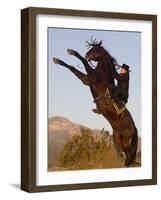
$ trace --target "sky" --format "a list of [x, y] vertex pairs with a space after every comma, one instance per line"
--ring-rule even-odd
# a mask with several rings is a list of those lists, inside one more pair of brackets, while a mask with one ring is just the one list
[[48, 117], [56, 116], [60, 116], [65, 117], [72, 121], [83, 125], [93, 129], [100, 129], [104, 128], [112, 133], [111, 127], [107, 120], [101, 115], [98, 115], [92, 112], [92, 108], [95, 108], [95, 104], [93, 102], [93, 98], [90, 92], [89, 87], [84, 85], [74, 74], [64, 67], [53, 63], [53, 57], [56, 57], [71, 65], [75, 67], [79, 70], [85, 73], [84, 67], [80, 60], [73, 56], [67, 55], [67, 48], [73, 49], [77, 51], [84, 57], [87, 51], [86, 44], [86, 40], [90, 41], [91, 35], [98, 40], [103, 40], [103, 47], [108, 50], [111, 55], [116, 58], [117, 62], [121, 65], [125, 63], [130, 66], [130, 70], [129, 97], [127, 108], [131, 113], [135, 123], [138, 130], [139, 135], [141, 135], [141, 65], [141, 33], [136, 32], [111, 31], [76, 29], [69, 29], [49, 27], [48, 30]]

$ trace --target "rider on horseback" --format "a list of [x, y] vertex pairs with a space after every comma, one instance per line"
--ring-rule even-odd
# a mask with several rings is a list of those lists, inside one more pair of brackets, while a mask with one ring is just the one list
[[[121, 100], [125, 105], [128, 101], [129, 93], [129, 75], [130, 69], [129, 71], [129, 66], [125, 64], [121, 65], [123, 66], [116, 65], [114, 66], [119, 66], [120, 70], [120, 73], [117, 72], [116, 69], [112, 69], [112, 72], [113, 76], [117, 81], [117, 86], [114, 85], [116, 84], [112, 84], [110, 87], [110, 93], [111, 99], [115, 101], [117, 103], [119, 103]], [[97, 107], [94, 109], [92, 109], [94, 113], [100, 114], [100, 113]]]
[[129, 66], [125, 64], [124, 63], [121, 67], [121, 69], [120, 73], [117, 73], [117, 72], [114, 68], [113, 73], [113, 77], [118, 81], [117, 83], [117, 87], [114, 86], [114, 87], [111, 92], [112, 99], [113, 99], [117, 102], [121, 101], [120, 100], [125, 104], [128, 102], [129, 92]]

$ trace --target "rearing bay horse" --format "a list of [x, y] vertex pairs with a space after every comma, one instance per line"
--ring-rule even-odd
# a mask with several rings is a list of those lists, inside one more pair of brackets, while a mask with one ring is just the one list
[[[107, 88], [109, 88], [111, 84], [114, 84], [114, 79], [112, 75], [112, 69], [114, 69], [115, 60], [102, 46], [102, 41], [98, 42], [94, 41], [93, 43], [88, 43], [90, 50], [86, 53], [85, 58], [81, 56], [78, 52], [70, 49], [67, 50], [67, 53], [76, 57], [81, 60], [84, 65], [87, 74], [82, 73], [74, 67], [65, 63], [65, 62], [56, 58], [53, 58], [53, 63], [61, 65], [67, 68], [79, 79], [86, 85], [89, 86], [93, 97], [99, 111], [110, 123], [113, 129], [113, 137], [114, 143], [121, 151], [125, 153], [126, 157], [124, 165], [127, 166], [131, 165], [135, 160], [137, 148], [138, 138], [137, 130], [135, 124], [129, 111], [126, 109], [118, 115], [113, 105], [106, 95]], [[94, 68], [92, 68], [89, 62], [91, 61], [96, 61], [98, 65]]]

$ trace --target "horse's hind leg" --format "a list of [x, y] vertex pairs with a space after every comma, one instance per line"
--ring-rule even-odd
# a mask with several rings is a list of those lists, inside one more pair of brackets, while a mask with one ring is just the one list
[[123, 157], [123, 153], [124, 149], [120, 140], [120, 136], [117, 130], [116, 132], [114, 129], [113, 134], [114, 145], [117, 153], [117, 154], [119, 157]]
[[132, 159], [131, 158], [128, 150], [125, 150], [126, 157], [125, 164], [124, 162], [125, 167], [129, 167], [132, 162]]
[[116, 151], [120, 158], [121, 157], [122, 157], [121, 153], [124, 152], [126, 157], [124, 164], [124, 166], [128, 167], [130, 164], [131, 160], [129, 148], [129, 138], [125, 137], [125, 134], [120, 134], [117, 130], [113, 132], [113, 138]]
[[131, 163], [130, 164], [135, 162], [136, 155], [138, 143], [138, 137], [137, 130], [138, 129], [134, 128], [133, 134], [132, 134], [129, 148], [130, 160]]
[[123, 134], [125, 135], [121, 137], [121, 143], [122, 143], [124, 147], [124, 151], [126, 155], [125, 166], [127, 167], [131, 165], [133, 163], [134, 163], [136, 155], [137, 147], [137, 130], [134, 130], [133, 134], [131, 135], [127, 134]]

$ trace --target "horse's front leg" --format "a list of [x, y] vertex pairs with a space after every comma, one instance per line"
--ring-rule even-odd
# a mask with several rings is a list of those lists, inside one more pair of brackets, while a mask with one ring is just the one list
[[69, 65], [63, 61], [57, 58], [53, 58], [53, 62], [56, 64], [58, 64], [65, 67], [71, 71], [71, 73], [72, 71], [74, 75], [84, 83], [84, 84], [89, 86], [89, 82], [88, 77], [87, 75], [81, 72], [72, 66]]
[[67, 52], [69, 55], [73, 55], [79, 59], [80, 60], [81, 60], [85, 67], [86, 71], [90, 77], [91, 73], [92, 75], [93, 69], [92, 68], [84, 57], [81, 56], [77, 51], [70, 49], [68, 49]]

